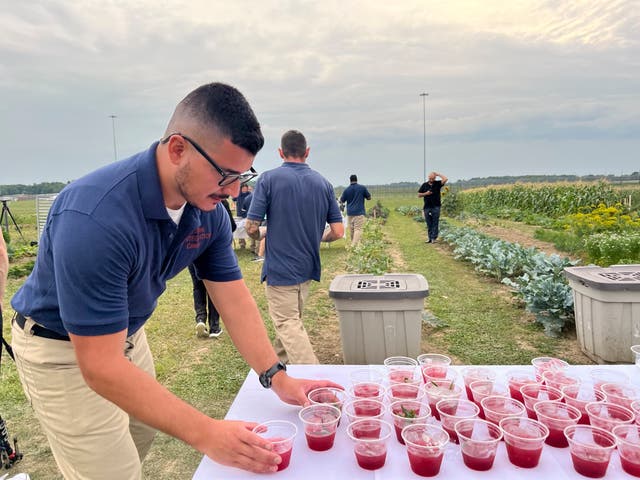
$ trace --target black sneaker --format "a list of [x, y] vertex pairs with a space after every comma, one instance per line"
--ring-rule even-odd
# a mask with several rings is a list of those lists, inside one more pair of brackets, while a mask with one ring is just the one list
[[220, 328], [218, 328], [218, 329], [209, 333], [209, 338], [216, 338], [220, 336], [223, 332], [224, 331]]

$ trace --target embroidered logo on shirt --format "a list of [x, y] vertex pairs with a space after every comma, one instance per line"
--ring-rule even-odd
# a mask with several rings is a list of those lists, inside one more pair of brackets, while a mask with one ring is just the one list
[[203, 240], [209, 240], [211, 237], [211, 232], [205, 232], [203, 227], [198, 227], [194, 232], [188, 235], [184, 241], [185, 247], [188, 249], [199, 249]]

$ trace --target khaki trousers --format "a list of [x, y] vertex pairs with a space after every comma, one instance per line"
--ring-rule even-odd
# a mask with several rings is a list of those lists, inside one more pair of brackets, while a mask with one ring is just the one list
[[269, 311], [276, 333], [276, 337], [274, 341], [274, 347], [281, 361], [287, 364], [319, 364], [318, 360], [314, 352], [302, 321], [303, 308], [309, 291], [310, 280], [301, 284], [286, 286], [274, 286], [266, 285], [266, 294]]
[[348, 223], [350, 231], [350, 237], [352, 245], [356, 245], [360, 240], [362, 233], [365, 221], [365, 215], [358, 215], [356, 216], [348, 216]]
[[[33, 336], [30, 331], [35, 322], [28, 318], [23, 331], [14, 321], [12, 325], [12, 345], [14, 350], [17, 369], [24, 391], [47, 437], [57, 464], [65, 479], [88, 480], [141, 479], [141, 462], [149, 451], [155, 434], [155, 430], [131, 417], [115, 405], [91, 390], [84, 381], [77, 363], [72, 343], [68, 341], [54, 340]], [[138, 332], [127, 339], [124, 349], [125, 356], [138, 367], [155, 377], [153, 360], [143, 327]]]

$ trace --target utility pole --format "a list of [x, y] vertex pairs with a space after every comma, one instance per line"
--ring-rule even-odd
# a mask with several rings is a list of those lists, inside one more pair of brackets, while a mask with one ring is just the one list
[[117, 116], [113, 114], [109, 115], [109, 116], [112, 120], [112, 129], [113, 139], [114, 157], [114, 161], [117, 161], [117, 148], [116, 137], [115, 124], [115, 120]]
[[419, 95], [423, 100], [423, 176], [422, 181], [426, 181], [427, 176], [426, 173], [426, 98], [429, 94], [424, 92]]

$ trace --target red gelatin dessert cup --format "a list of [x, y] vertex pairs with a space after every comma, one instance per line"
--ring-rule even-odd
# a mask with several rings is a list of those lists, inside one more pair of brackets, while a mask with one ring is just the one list
[[391, 425], [387, 422], [377, 419], [370, 418], [353, 421], [347, 428], [347, 433], [349, 437], [354, 443], [354, 452], [357, 463], [360, 467], [366, 470], [376, 470], [383, 467], [386, 461], [387, 447], [387, 443], [392, 431]]
[[303, 424], [308, 447], [312, 450], [321, 451], [329, 450], [333, 446], [337, 427], [342, 413], [334, 406], [327, 404], [313, 404], [303, 408], [298, 415]]
[[440, 471], [446, 445], [449, 441], [449, 436], [442, 428], [429, 424], [413, 424], [402, 430], [402, 436], [407, 446], [407, 453], [412, 471], [417, 475], [427, 477], [438, 475]]
[[274, 452], [281, 456], [281, 462], [278, 466], [277, 471], [285, 470], [289, 465], [291, 457], [294, 439], [297, 433], [297, 429], [296, 425], [288, 421], [275, 420], [262, 423], [253, 428], [252, 432], [271, 442]]
[[589, 425], [575, 425], [567, 427], [564, 432], [568, 440], [573, 465], [576, 472], [590, 478], [600, 478], [605, 476], [609, 463], [611, 455], [616, 446], [616, 441], [613, 434], [600, 428]]
[[534, 405], [535, 412], [539, 421], [548, 427], [549, 431], [549, 435], [545, 442], [549, 445], [558, 448], [564, 448], [568, 447], [568, 442], [564, 434], [564, 429], [569, 426], [578, 424], [581, 414], [580, 410], [574, 407], [558, 401], [541, 401]]
[[473, 401], [473, 396], [470, 388], [470, 384], [475, 381], [480, 380], [484, 380], [495, 381], [496, 377], [495, 371], [487, 367], [477, 367], [473, 366], [464, 368], [461, 373], [462, 375], [468, 400]]
[[455, 431], [460, 444], [464, 464], [471, 469], [481, 471], [489, 470], [493, 465], [498, 445], [503, 436], [502, 429], [498, 426], [490, 422], [475, 418], [477, 419], [466, 419], [458, 421], [455, 425]]
[[478, 406], [471, 401], [459, 397], [454, 399], [444, 399], [437, 402], [436, 406], [440, 419], [442, 428], [449, 434], [451, 443], [458, 443], [458, 438], [454, 427], [460, 420], [477, 418], [480, 410]]
[[520, 389], [523, 385], [535, 383], [539, 383], [534, 373], [533, 369], [519, 368], [521, 369], [514, 369], [507, 371], [506, 378], [509, 390], [509, 395], [516, 400], [524, 403], [521, 392], [520, 394]]
[[406, 399], [404, 400], [398, 400], [391, 403], [390, 408], [397, 440], [404, 445], [404, 441], [401, 436], [401, 432], [406, 426], [417, 423], [426, 423], [431, 415], [431, 410], [429, 406], [419, 401]]
[[426, 384], [426, 376], [438, 378], [443, 378], [446, 376], [448, 368], [451, 363], [451, 358], [445, 355], [433, 353], [426, 353], [418, 356], [417, 360], [425, 382]]
[[424, 388], [432, 414], [436, 420], [440, 420], [439, 413], [436, 408], [436, 404], [441, 400], [448, 399], [460, 398], [462, 394], [462, 387], [447, 379], [442, 379], [440, 380], [430, 380], [429, 383], [425, 384]]
[[408, 399], [422, 400], [425, 396], [425, 392], [421, 384], [409, 383], [398, 383], [390, 385], [387, 391], [387, 395], [390, 403], [391, 403], [397, 400]]
[[633, 411], [622, 406], [608, 402], [592, 402], [587, 404], [585, 408], [589, 417], [590, 425], [601, 428], [609, 432], [611, 432], [615, 426], [626, 424], [630, 424], [634, 422], [635, 418]]
[[578, 423], [581, 424], [590, 424], [586, 409], [586, 404], [592, 402], [602, 402], [606, 401], [606, 396], [602, 391], [595, 388], [595, 384], [592, 382], [581, 382], [580, 384], [572, 385], [567, 385], [562, 388], [563, 398], [566, 404], [570, 405], [577, 408], [581, 411], [581, 417]]
[[366, 382], [364, 382], [353, 385], [347, 389], [346, 393], [348, 398], [365, 398], [374, 399], [379, 401], [383, 401], [386, 394], [386, 388], [382, 384]]
[[362, 418], [377, 418], [381, 419], [386, 413], [386, 406], [381, 401], [370, 398], [355, 398], [346, 402], [343, 407], [343, 415], [348, 419], [349, 423]]
[[486, 397], [491, 395], [504, 396], [508, 396], [509, 392], [508, 387], [502, 383], [489, 380], [478, 380], [471, 383], [469, 387], [472, 394], [472, 401], [478, 405], [480, 409], [479, 418], [486, 419], [481, 404], [481, 400]]
[[616, 440], [617, 447], [622, 469], [627, 473], [636, 477], [640, 477], [640, 426], [633, 424], [631, 425], [621, 425], [614, 427], [612, 432]]
[[527, 417], [508, 417], [501, 420], [499, 425], [502, 430], [508, 457], [512, 464], [524, 468], [533, 468], [537, 466], [541, 456], [545, 441], [549, 433], [548, 428], [543, 424], [537, 421]]
[[562, 392], [556, 388], [545, 385], [535, 384], [528, 384], [521, 387], [520, 391], [523, 397], [528, 416], [533, 419], [537, 419], [534, 409], [534, 405], [540, 401], [553, 400], [561, 401], [563, 398]]

